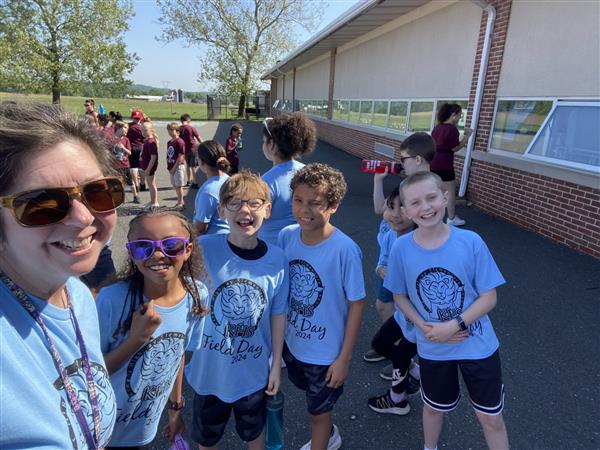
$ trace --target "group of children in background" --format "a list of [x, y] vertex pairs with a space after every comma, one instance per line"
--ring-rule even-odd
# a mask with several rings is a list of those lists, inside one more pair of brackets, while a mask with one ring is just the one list
[[[297, 113], [264, 120], [262, 129], [262, 151], [273, 167], [261, 177], [248, 171], [237, 171], [242, 129], [235, 124], [225, 148], [215, 141], [199, 141], [194, 158], [207, 179], [197, 192], [193, 225], [176, 210], [155, 208], [157, 201], [130, 222], [127, 238], [128, 266], [115, 283], [103, 288], [97, 298], [103, 352], [117, 398], [118, 416], [109, 448], [139, 448], [150, 443], [156, 435], [161, 413], [166, 405], [170, 418], [163, 434], [171, 440], [184, 429], [180, 411], [186, 406], [181, 390], [184, 375], [195, 394], [186, 407], [193, 407], [192, 437], [202, 450], [217, 447], [233, 410], [237, 435], [252, 449], [263, 449], [267, 397], [279, 391], [283, 360], [291, 383], [305, 392], [312, 437], [301, 449], [340, 449], [342, 441], [331, 412], [342, 394], [359, 331], [366, 298], [360, 246], [330, 222], [346, 194], [346, 183], [340, 170], [316, 162], [305, 166], [296, 159], [314, 150], [317, 130], [308, 116]], [[370, 408], [381, 413], [406, 414], [410, 411], [407, 396], [422, 390], [425, 449], [436, 450], [444, 413], [456, 408], [460, 398], [458, 369], [462, 374], [489, 448], [509, 448], [502, 413], [504, 397], [497, 340], [487, 314], [496, 304], [495, 288], [505, 282], [479, 235], [444, 224], [448, 196], [439, 177], [428, 170], [435, 155], [435, 143], [427, 133], [415, 133], [402, 142], [400, 156], [407, 177], [385, 200], [382, 175], [374, 179], [375, 210], [383, 214], [379, 242], [377, 309], [383, 324], [371, 342], [375, 352], [393, 363], [391, 390], [367, 401]], [[174, 187], [182, 189], [190, 159], [177, 124], [169, 124], [168, 165]], [[151, 190], [158, 143], [150, 121], [143, 124], [142, 165]], [[193, 352], [189, 362], [184, 361], [184, 351]], [[420, 368], [412, 359], [419, 353]], [[119, 139], [128, 134], [119, 127]]]

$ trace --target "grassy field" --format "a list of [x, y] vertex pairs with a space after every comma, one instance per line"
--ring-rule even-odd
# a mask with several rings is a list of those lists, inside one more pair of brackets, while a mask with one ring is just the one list
[[[190, 114], [193, 120], [207, 120], [207, 109], [206, 104], [178, 103], [164, 102], [152, 102], [136, 100], [103, 98], [95, 98], [96, 110], [98, 110], [100, 104], [104, 105], [106, 112], [111, 111], [119, 111], [127, 120], [130, 116], [131, 110], [135, 108], [139, 108], [153, 120], [173, 120], [178, 121], [180, 116], [185, 113]], [[33, 94], [24, 94], [0, 93], [0, 101], [12, 100], [23, 101], [34, 101], [51, 103], [51, 95]], [[85, 110], [84, 105], [85, 97], [77, 97], [61, 96], [61, 104], [66, 110], [74, 112], [78, 114], [83, 114]]]

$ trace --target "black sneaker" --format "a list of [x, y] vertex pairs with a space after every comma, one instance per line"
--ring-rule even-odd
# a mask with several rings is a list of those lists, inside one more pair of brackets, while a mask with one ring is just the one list
[[148, 190], [145, 184], [140, 184], [140, 186], [139, 190], [142, 191], [146, 191]]
[[392, 364], [390, 364], [386, 366], [379, 372], [380, 379], [381, 378], [387, 381], [392, 381], [393, 379], [393, 373], [394, 369]]
[[403, 416], [410, 412], [410, 406], [407, 399], [405, 399], [397, 403], [393, 402], [390, 395], [389, 390], [386, 393], [380, 396], [370, 398], [368, 401], [369, 408], [378, 413], [385, 414], [391, 414]]
[[408, 380], [406, 390], [407, 395], [413, 395], [419, 392], [420, 390], [420, 380], [414, 377], [409, 373], [408, 376]]
[[370, 350], [366, 352], [363, 356], [363, 360], [367, 362], [372, 363], [382, 361], [386, 359], [386, 358], [378, 354], [375, 350], [371, 349]]
[[192, 183], [190, 187], [192, 189], [198, 189], [199, 187], [200, 186], [196, 183]]

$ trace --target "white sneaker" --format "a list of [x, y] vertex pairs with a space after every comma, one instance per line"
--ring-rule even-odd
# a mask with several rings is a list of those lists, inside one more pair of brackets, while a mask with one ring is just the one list
[[[327, 450], [336, 450], [340, 449], [342, 444], [342, 440], [337, 426], [334, 423], [333, 428], [333, 433], [330, 437], [328, 443]], [[309, 441], [300, 448], [300, 450], [311, 450], [311, 441]]]
[[449, 225], [456, 226], [456, 227], [465, 225], [466, 224], [465, 220], [464, 220], [457, 216], [455, 216], [454, 219], [447, 218], [446, 223]]

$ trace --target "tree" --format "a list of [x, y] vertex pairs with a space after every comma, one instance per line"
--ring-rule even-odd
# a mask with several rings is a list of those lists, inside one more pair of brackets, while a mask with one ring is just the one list
[[102, 87], [104, 91], [122, 94], [131, 83], [126, 77], [132, 70], [138, 59], [137, 55], [127, 53], [122, 35], [128, 28], [128, 19], [134, 14], [130, 0], [0, 0], [0, 87], [29, 91], [51, 91], [53, 103], [60, 103], [61, 90], [78, 90], [82, 85]]
[[163, 26], [162, 34], [158, 39], [166, 43], [181, 39], [189, 46], [196, 45], [207, 48], [201, 60], [200, 80], [212, 81], [221, 93], [227, 94], [240, 93], [238, 115], [242, 116], [247, 97], [258, 87], [261, 73], [274, 64], [281, 55], [290, 52], [297, 44], [294, 31], [299, 27], [312, 31], [322, 16], [323, 3], [296, 0], [157, 0], [163, 15], [159, 20]]

